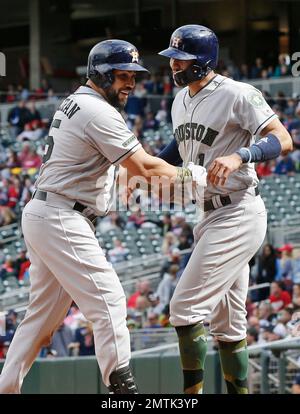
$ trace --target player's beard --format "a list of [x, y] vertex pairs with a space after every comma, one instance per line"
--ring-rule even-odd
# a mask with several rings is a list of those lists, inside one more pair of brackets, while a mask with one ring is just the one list
[[117, 91], [111, 87], [109, 88], [107, 88], [105, 92], [106, 92], [106, 96], [109, 103], [114, 107], [118, 109], [123, 110], [126, 105], [127, 101], [127, 99], [126, 98], [123, 102], [119, 97], [120, 91]]

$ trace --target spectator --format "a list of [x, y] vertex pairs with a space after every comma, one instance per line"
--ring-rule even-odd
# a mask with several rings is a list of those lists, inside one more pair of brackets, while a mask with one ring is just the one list
[[280, 54], [278, 58], [278, 64], [275, 69], [274, 73], [274, 77], [280, 77], [289, 76], [290, 74], [290, 65], [289, 63], [290, 59], [288, 55], [286, 54]]
[[282, 113], [281, 118], [281, 119], [284, 118], [284, 113], [287, 107], [287, 101], [285, 93], [282, 91], [278, 91], [276, 94], [275, 101], [277, 106]]
[[272, 307], [275, 312], [279, 312], [282, 309], [288, 306], [291, 302], [291, 298], [290, 294], [286, 291], [284, 289], [284, 284], [281, 282], [272, 282], [271, 287], [269, 299], [271, 303]]
[[179, 237], [181, 236], [186, 237], [187, 241], [190, 246], [190, 248], [194, 241], [193, 230], [190, 224], [184, 221], [182, 224], [182, 230]]
[[53, 359], [57, 357], [57, 353], [53, 348], [52, 350], [51, 346], [46, 346], [48, 347], [43, 347], [40, 352], [40, 356], [38, 357], [42, 358]]
[[7, 187], [3, 181], [0, 181], [0, 206], [7, 206], [8, 204], [8, 194]]
[[[2, 344], [0, 355], [0, 357], [1, 359], [5, 359], [10, 345], [10, 341], [4, 341]], [[0, 345], [1, 347], [1, 343], [0, 341]]]
[[276, 166], [274, 172], [275, 174], [282, 175], [286, 175], [291, 176], [295, 174], [295, 170], [296, 170], [294, 163], [291, 157], [292, 156], [287, 155], [285, 156], [283, 156]]
[[27, 278], [27, 277], [26, 273], [30, 266], [31, 263], [26, 252], [26, 261], [25, 261], [21, 264], [20, 269], [18, 273], [18, 279], [21, 280], [26, 280]]
[[275, 161], [265, 161], [267, 162], [262, 162], [257, 164], [256, 167], [256, 171], [259, 178], [261, 178], [269, 176], [273, 174], [274, 166]]
[[125, 248], [120, 240], [116, 239], [112, 242], [114, 243], [114, 248], [109, 250], [108, 253], [110, 262], [114, 264], [114, 263], [121, 262], [126, 260], [128, 253], [129, 255], [129, 250]]
[[91, 322], [86, 321], [88, 322], [82, 323], [82, 326], [78, 328], [75, 332], [75, 340], [74, 347], [76, 351], [75, 350], [75, 355], [84, 356], [95, 355], [94, 337], [93, 334], [92, 326]]
[[297, 283], [293, 285], [292, 303], [295, 309], [299, 310], [300, 308], [300, 284]]
[[[58, 104], [60, 100], [55, 94], [52, 88], [49, 88], [47, 94], [47, 101], [51, 104], [55, 104], [55, 106], [58, 105]], [[51, 118], [50, 116], [49, 118]]]
[[162, 245], [162, 252], [164, 255], [168, 255], [171, 254], [175, 247], [177, 247], [178, 243], [178, 239], [177, 238], [173, 232], [167, 232], [165, 236], [164, 237]]
[[271, 65], [269, 65], [267, 69], [268, 77], [269, 78], [273, 77], [274, 73], [274, 67]]
[[9, 84], [7, 88], [6, 98], [6, 102], [8, 103], [12, 103], [16, 101], [17, 99], [17, 93], [13, 84]]
[[41, 122], [37, 120], [34, 120], [29, 123], [26, 124], [23, 131], [16, 137], [17, 141], [35, 141], [41, 138], [44, 134], [43, 129], [41, 126]]
[[261, 78], [261, 73], [264, 68], [263, 62], [262, 58], [258, 57], [257, 57], [255, 61], [255, 65], [251, 67], [251, 77], [252, 79]]
[[33, 121], [41, 121], [41, 117], [40, 113], [37, 109], [34, 101], [29, 101], [29, 102], [27, 105], [27, 109], [29, 110], [29, 114], [28, 121], [30, 123]]
[[158, 95], [163, 95], [164, 91], [164, 88], [163, 79], [160, 73], [155, 73], [153, 76], [153, 89], [152, 93]]
[[[297, 311], [292, 314], [292, 317], [290, 323], [289, 321], [288, 328], [290, 336], [295, 337], [299, 337], [300, 335], [300, 312], [298, 311]], [[299, 362], [299, 359], [298, 360]]]
[[256, 344], [258, 340], [258, 332], [255, 327], [251, 327], [247, 329], [247, 345], [250, 346]]
[[287, 325], [291, 320], [293, 312], [293, 309], [289, 307], [285, 307], [285, 308], [281, 310], [278, 314], [278, 319], [273, 331], [277, 336], [277, 339], [281, 339], [285, 338], [288, 334], [288, 327]]
[[295, 258], [293, 259], [292, 264], [292, 279], [293, 283], [300, 284], [300, 252], [299, 250]]
[[16, 168], [17, 168], [21, 167], [21, 162], [19, 159], [17, 152], [11, 149], [9, 149], [8, 156], [6, 163], [6, 167], [11, 169]]
[[246, 300], [246, 306], [247, 318], [248, 318], [252, 316], [257, 316], [257, 303], [253, 302], [252, 301], [250, 292], [249, 291]]
[[[300, 171], [300, 149], [298, 149], [297, 150], [296, 146], [294, 142], [294, 149], [292, 153], [290, 155], [293, 162], [295, 166], [295, 171], [299, 173]], [[293, 133], [292, 136], [293, 138]], [[298, 147], [300, 148], [300, 146]]]
[[[287, 117], [286, 125], [285, 125], [288, 130], [292, 136], [295, 145], [296, 143], [296, 148], [297, 148], [297, 144], [300, 140], [300, 138], [298, 138], [300, 129], [300, 119], [295, 114], [291, 115], [289, 114]], [[298, 114], [299, 116], [300, 114], [300, 113]]]
[[[145, 316], [147, 313], [147, 308], [148, 310], [151, 306], [151, 301], [149, 300], [149, 296], [147, 296], [141, 295], [137, 297], [136, 304], [136, 311], [140, 312], [142, 316], [142, 321], [144, 320]], [[144, 322], [142, 322], [142, 325], [144, 325]]]
[[12, 309], [10, 310], [9, 310], [6, 316], [6, 333], [4, 339], [4, 341], [8, 341], [10, 344], [12, 340], [17, 328], [18, 324], [18, 319], [17, 321], [18, 315], [18, 313]]
[[[0, 205], [0, 226], [4, 226], [12, 224], [16, 220], [16, 216], [14, 212], [9, 207], [5, 206], [1, 207]], [[0, 199], [1, 197], [1, 188], [0, 190]]]
[[298, 120], [299, 124], [297, 127], [295, 124], [291, 125], [291, 133], [295, 149], [296, 149], [300, 150], [300, 119]]
[[178, 237], [182, 234], [183, 228], [185, 225], [186, 224], [185, 215], [183, 212], [177, 212], [173, 215], [172, 216], [172, 232]]
[[249, 317], [248, 322], [248, 327], [251, 328], [255, 328], [259, 333], [260, 327], [260, 323], [258, 317], [254, 316], [250, 316], [252, 317]]
[[137, 116], [139, 116], [143, 117], [144, 115], [144, 111], [146, 103], [146, 91], [143, 84], [139, 83], [137, 83], [133, 94], [129, 95], [125, 109], [128, 116], [128, 119], [133, 123]]
[[38, 169], [41, 166], [42, 162], [40, 155], [38, 155], [36, 149], [32, 147], [29, 146], [27, 151], [20, 156], [22, 168], [27, 168], [25, 169], [34, 168]]
[[239, 71], [239, 79], [237, 79], [241, 81], [245, 80], [248, 80], [249, 78], [249, 69], [247, 64], [246, 63], [242, 63], [244, 64], [241, 64]]
[[284, 245], [277, 250], [281, 253], [281, 257], [280, 262], [281, 272], [282, 278], [292, 279], [292, 274], [293, 268], [292, 270], [293, 256], [293, 246], [290, 244], [286, 244]]
[[29, 176], [28, 175], [24, 175], [23, 178], [23, 183], [20, 201], [23, 205], [26, 205], [28, 203], [31, 198], [33, 191], [34, 186], [33, 185]]
[[8, 201], [7, 206], [13, 209], [15, 208], [19, 199], [20, 195], [20, 184], [18, 180], [9, 179], [8, 182], [8, 187], [7, 191]]
[[275, 341], [280, 339], [280, 335], [279, 335], [275, 332], [274, 331], [275, 326], [273, 325], [269, 325], [265, 327], [264, 327], [261, 333], [261, 340], [259, 341], [260, 343], [265, 342], [270, 342]]
[[4, 280], [8, 278], [9, 277], [17, 277], [16, 271], [14, 267], [14, 263], [12, 258], [11, 256], [7, 256], [4, 263], [2, 264], [0, 272], [0, 279]]
[[143, 117], [139, 115], [137, 115], [134, 120], [132, 128], [133, 132], [138, 139], [143, 140]]
[[137, 300], [140, 296], [147, 297], [151, 294], [151, 289], [150, 282], [147, 280], [138, 280], [136, 284], [136, 292], [132, 294], [129, 298], [127, 303], [127, 307], [130, 308], [136, 309], [137, 305]]
[[[19, 254], [15, 262], [14, 267], [17, 274], [19, 275], [21, 268], [22, 264], [27, 262], [28, 260], [27, 254], [27, 250], [25, 249], [23, 249]], [[20, 277], [19, 278], [20, 280]]]
[[160, 272], [160, 278], [162, 278], [164, 274], [169, 272], [170, 267], [174, 264], [180, 266], [181, 269], [181, 256], [180, 251], [178, 248], [174, 248], [168, 256], [163, 264], [161, 269]]
[[167, 101], [166, 99], [162, 99], [160, 102], [160, 108], [157, 112], [155, 116], [155, 120], [159, 123], [163, 122], [167, 122], [168, 115], [167, 106]]
[[99, 224], [99, 226], [100, 232], [104, 234], [110, 230], [122, 230], [124, 229], [126, 225], [126, 221], [116, 212], [111, 212], [106, 216], [102, 218]]
[[73, 344], [73, 333], [70, 327], [64, 323], [62, 323], [54, 334], [52, 338], [51, 349], [55, 351], [57, 357], [66, 357], [70, 355], [70, 351]]
[[292, 387], [292, 394], [300, 394], [300, 374], [297, 374], [294, 379]]
[[172, 81], [168, 70], [168, 72], [165, 73], [163, 77], [163, 95], [167, 95], [170, 96], [172, 92], [173, 85], [173, 81]]
[[20, 84], [19, 83], [17, 87], [18, 97], [17, 95], [18, 100], [19, 100], [27, 101], [29, 99], [30, 95], [30, 93], [28, 89], [23, 86], [25, 85]]
[[[263, 248], [263, 253], [259, 256], [258, 265], [258, 269], [257, 273], [256, 282], [258, 284], [266, 283], [270, 283], [274, 281], [276, 276], [277, 270], [277, 263], [275, 251], [272, 245], [266, 244]], [[258, 295], [257, 300], [259, 301], [263, 300], [267, 298], [269, 293], [269, 289], [268, 287], [262, 288], [258, 290]]]
[[164, 236], [169, 232], [171, 231], [172, 227], [172, 223], [171, 214], [169, 213], [165, 213], [163, 216], [162, 220], [157, 220], [147, 219], [146, 218], [145, 223], [148, 222], [153, 223], [158, 226], [161, 230], [161, 235]]
[[151, 312], [148, 316], [147, 319], [145, 326], [145, 328], [157, 329], [162, 327], [160, 323], [159, 322], [159, 315]]
[[70, 327], [73, 333], [74, 332], [78, 329], [80, 324], [82, 321], [86, 322], [86, 320], [85, 318], [79, 309], [77, 305], [73, 302], [71, 306], [65, 319], [64, 320], [64, 324]]
[[178, 248], [179, 250], [183, 250], [190, 249], [192, 245], [192, 244], [188, 238], [188, 236], [184, 234], [181, 234], [178, 239]]
[[50, 89], [52, 89], [52, 87], [48, 80], [46, 78], [42, 78], [41, 83], [41, 88], [40, 88], [44, 94], [47, 94]]
[[158, 121], [154, 118], [154, 116], [153, 112], [150, 111], [146, 113], [146, 118], [143, 124], [143, 131], [150, 129], [157, 130], [159, 126], [159, 125]]
[[27, 110], [25, 101], [20, 101], [17, 106], [13, 107], [9, 112], [8, 115], [7, 120], [10, 125], [10, 129], [12, 137], [15, 139], [17, 135], [21, 133], [24, 128], [25, 124], [29, 121], [30, 117], [30, 113], [28, 109]]
[[139, 207], [138, 210], [135, 212], [134, 212], [129, 216], [126, 227], [129, 228], [140, 228], [141, 226], [145, 221], [145, 215], [141, 210]]
[[258, 315], [260, 327], [264, 327], [275, 323], [277, 318], [276, 312], [275, 314], [272, 307], [272, 306], [269, 300], [265, 300], [260, 302], [258, 308]]
[[297, 102], [295, 99], [291, 98], [287, 100], [287, 105], [285, 110], [285, 114], [293, 119], [295, 119], [295, 114]]
[[177, 276], [179, 269], [179, 265], [171, 265], [168, 273], [165, 273], [162, 280], [160, 282], [154, 295], [159, 299], [159, 302], [152, 311], [156, 314], [159, 315], [164, 312], [166, 308], [169, 304], [176, 286], [178, 281]]

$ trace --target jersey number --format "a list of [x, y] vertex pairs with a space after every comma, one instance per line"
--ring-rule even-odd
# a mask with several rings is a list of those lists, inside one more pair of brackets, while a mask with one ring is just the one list
[[[54, 142], [53, 136], [49, 135], [46, 139], [46, 143], [45, 148], [43, 159], [43, 163], [45, 163], [48, 161], [51, 156], [53, 150]], [[56, 128], [58, 129], [60, 127], [61, 121], [60, 119], [53, 119], [52, 123], [51, 123], [49, 131], [51, 132], [52, 128]], [[54, 129], [53, 132], [54, 134]]]
[[43, 163], [47, 162], [49, 159], [52, 153], [54, 144], [53, 136], [48, 136], [46, 140], [45, 152], [44, 153], [43, 159]]

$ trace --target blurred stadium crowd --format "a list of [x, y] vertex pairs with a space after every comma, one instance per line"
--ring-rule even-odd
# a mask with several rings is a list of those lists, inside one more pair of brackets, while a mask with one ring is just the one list
[[[123, 213], [113, 212], [108, 216], [98, 221], [96, 234], [109, 259], [113, 264], [122, 263], [140, 255], [146, 259], [148, 254], [161, 253], [165, 256], [158, 280], [154, 282], [143, 277], [137, 281], [135, 291], [128, 294], [128, 328], [133, 329], [159, 329], [170, 326], [168, 319], [169, 303], [178, 280], [188, 260], [193, 243], [193, 223], [190, 215], [183, 212], [165, 212], [157, 199], [158, 213], [145, 213], [142, 205], [136, 210]], [[1, 93], [1, 105], [12, 104], [6, 119], [2, 119], [0, 142], [0, 233], [8, 232], [14, 226], [19, 226], [22, 209], [31, 197], [44, 150], [45, 141], [52, 115], [46, 117], [36, 108], [39, 101], [57, 106], [61, 99], [45, 79], [38, 91], [30, 91], [21, 85], [9, 85], [7, 90]], [[300, 249], [290, 244], [279, 246], [265, 244], [259, 254], [250, 261], [251, 274], [250, 285], [269, 283], [272, 287], [250, 290], [248, 297], [248, 345], [281, 339], [295, 334], [300, 308]], [[270, 162], [258, 164], [257, 169], [268, 210], [275, 207], [269, 197], [272, 192], [276, 200], [276, 188], [281, 188], [292, 197], [283, 204], [279, 200], [279, 218], [269, 213], [269, 222], [283, 219], [287, 213], [299, 213], [300, 161], [300, 97], [288, 97], [279, 92], [274, 98], [263, 92], [268, 102], [291, 134], [294, 142], [294, 151], [289, 155]], [[128, 101], [124, 114], [127, 123], [142, 143], [146, 151], [153, 155], [158, 154], [172, 137], [170, 110], [172, 99], [176, 92], [168, 72], [154, 75], [137, 83], [135, 91]], [[41, 350], [41, 357], [94, 354], [92, 326], [73, 303], [64, 322], [55, 334], [51, 346]], [[13, 279], [16, 286], [29, 284], [29, 261], [25, 246], [20, 239], [13, 250], [9, 248], [0, 234], [0, 296], [7, 286]], [[289, 76], [291, 68], [285, 56], [280, 56], [277, 67], [265, 67], [262, 59], [258, 58], [253, 66], [220, 65], [220, 73], [238, 80]], [[4, 359], [20, 318], [12, 308], [6, 315], [6, 334], [0, 337], [0, 357]], [[148, 98], [152, 95], [156, 95], [155, 106]]]

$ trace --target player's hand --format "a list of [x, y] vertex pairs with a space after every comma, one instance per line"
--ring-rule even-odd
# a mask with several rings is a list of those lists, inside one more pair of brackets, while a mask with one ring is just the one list
[[202, 166], [196, 165], [192, 162], [189, 162], [187, 166], [187, 167], [191, 172], [193, 181], [195, 182], [197, 186], [206, 187], [207, 185], [207, 174], [206, 169]]
[[242, 160], [240, 156], [236, 153], [229, 156], [221, 157], [215, 159], [212, 163], [208, 171], [207, 179], [211, 184], [215, 185], [219, 185], [223, 186], [225, 183], [229, 175], [233, 172], [239, 169], [242, 164]]

